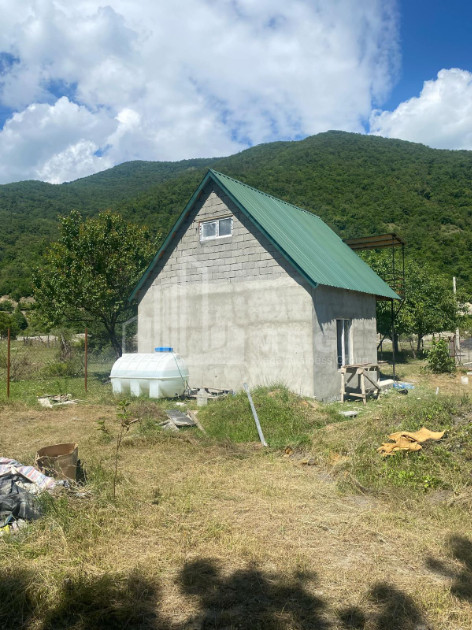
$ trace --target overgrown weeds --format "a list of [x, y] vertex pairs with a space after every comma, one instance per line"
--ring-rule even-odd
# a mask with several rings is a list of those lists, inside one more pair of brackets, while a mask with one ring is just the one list
[[[387, 400], [371, 403], [367, 412], [358, 418], [317, 432], [313, 444], [315, 451], [319, 452], [326, 465], [334, 467], [340, 486], [350, 491], [355, 490], [357, 486], [353, 479], [362, 487], [373, 492], [397, 492], [402, 489], [409, 493], [421, 492], [441, 488], [456, 492], [470, 485], [471, 481], [467, 469], [466, 461], [472, 455], [467, 438], [469, 431], [472, 406], [468, 398], [455, 396], [439, 396], [423, 391], [421, 397], [409, 396], [404, 398], [392, 393]], [[384, 458], [375, 450], [381, 443], [387, 441], [390, 434], [399, 431], [416, 431], [423, 426], [435, 431], [446, 430], [446, 435], [440, 443], [430, 442], [423, 444], [422, 450], [417, 452], [398, 452]], [[338, 465], [340, 455], [344, 466]]]
[[[271, 448], [280, 448], [290, 445], [294, 446], [309, 445], [314, 430], [326, 423], [326, 413], [322, 412], [318, 404], [304, 399], [291, 392], [285, 387], [281, 385], [275, 385], [271, 387], [262, 387], [256, 388], [251, 392], [266, 440]], [[210, 436], [222, 440], [228, 440], [236, 442], [253, 442], [258, 440], [257, 430], [246, 393], [242, 391], [233, 396], [231, 395], [221, 400], [212, 401], [199, 411], [199, 418]]]

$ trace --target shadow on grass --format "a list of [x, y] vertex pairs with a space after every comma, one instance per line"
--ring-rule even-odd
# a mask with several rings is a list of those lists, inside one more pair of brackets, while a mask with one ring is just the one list
[[0, 570], [0, 628], [26, 628], [31, 620], [35, 615], [35, 594], [31, 587], [32, 576], [27, 570], [18, 570], [14, 571], [6, 570]]
[[368, 624], [369, 629], [376, 630], [416, 630], [420, 628], [427, 629], [424, 619], [413, 599], [392, 585], [385, 583], [378, 583], [368, 592], [369, 610], [367, 615], [359, 607], [346, 608], [338, 613], [339, 618], [345, 630], [361, 630]]
[[156, 585], [136, 572], [124, 578], [111, 575], [99, 577], [80, 576], [63, 579], [62, 589], [52, 608], [44, 609], [44, 591], [41, 595], [39, 582], [33, 572], [19, 571], [15, 573], [0, 571], [0, 628], [9, 628], [26, 629], [34, 623], [34, 627], [43, 630], [59, 630], [71, 628], [78, 630], [88, 630], [130, 628], [139, 628], [145, 630], [167, 630], [173, 626], [160, 618], [156, 611], [156, 604], [159, 600], [159, 590]]
[[200, 624], [190, 626], [208, 630], [236, 628], [240, 630], [267, 630], [286, 629], [309, 630], [362, 629], [367, 627], [371, 630], [416, 630], [421, 627], [427, 629], [421, 612], [413, 599], [392, 585], [381, 583], [374, 585], [368, 593], [369, 609], [366, 613], [357, 607], [343, 609], [333, 616], [325, 601], [311, 592], [317, 581], [316, 574], [298, 572], [290, 580], [285, 576], [263, 573], [255, 566], [237, 571], [225, 577], [216, 563], [209, 559], [201, 559], [185, 565], [180, 576], [181, 593], [198, 598], [202, 613], [196, 621]]
[[452, 579], [451, 593], [460, 599], [468, 602], [472, 602], [472, 541], [463, 536], [456, 535], [449, 538], [447, 546], [450, 556], [461, 564], [461, 568], [453, 567], [441, 561], [431, 557], [427, 559], [427, 565], [429, 569], [445, 577]]
[[[315, 573], [297, 572], [291, 576], [264, 572], [254, 565], [227, 574], [220, 563], [212, 559], [199, 559], [185, 564], [175, 581], [182, 597], [179, 608], [182, 613], [178, 621], [165, 618], [159, 610], [162, 593], [159, 585], [136, 571], [126, 576], [108, 575], [99, 577], [83, 575], [63, 579], [56, 601], [48, 608], [43, 587], [34, 572], [20, 571], [13, 573], [0, 570], [0, 628], [20, 628], [34, 627], [43, 630], [87, 630], [131, 628], [145, 630], [215, 630], [219, 629], [258, 630], [316, 630], [361, 629], [367, 627], [371, 630], [410, 630], [421, 627], [426, 628], [421, 613], [411, 598], [393, 586], [385, 584], [377, 584], [368, 591], [368, 611], [355, 607], [332, 611], [324, 599], [313, 593], [317, 578]], [[185, 613], [186, 603], [199, 612], [193, 614]]]
[[[402, 350], [395, 354], [395, 360], [396, 364], [407, 364], [411, 362], [416, 359], [420, 359], [424, 358], [425, 354], [423, 352], [417, 353], [416, 358], [411, 350], [402, 349]], [[387, 361], [391, 366], [393, 358], [393, 354], [391, 350], [385, 350], [381, 353], [379, 349], [377, 352], [378, 360]]]
[[308, 592], [305, 585], [316, 582], [316, 575], [310, 574], [298, 573], [291, 579], [263, 572], [254, 566], [236, 571], [226, 577], [222, 573], [218, 565], [210, 559], [199, 559], [184, 566], [179, 579], [182, 594], [197, 597], [202, 614], [196, 620], [202, 629], [235, 628], [242, 630], [293, 628], [320, 630], [326, 630], [331, 627], [324, 617], [326, 605], [322, 599]]

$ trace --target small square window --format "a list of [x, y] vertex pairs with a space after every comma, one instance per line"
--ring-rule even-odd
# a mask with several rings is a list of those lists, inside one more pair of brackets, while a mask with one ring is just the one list
[[226, 218], [203, 222], [200, 225], [200, 241], [208, 240], [223, 237], [227, 237], [232, 235], [232, 230], [233, 220], [230, 216]]

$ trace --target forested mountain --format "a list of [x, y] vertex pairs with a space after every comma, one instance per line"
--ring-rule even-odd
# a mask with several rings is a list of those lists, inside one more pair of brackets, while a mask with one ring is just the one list
[[257, 146], [230, 157], [169, 162], [129, 162], [89, 177], [59, 185], [28, 181], [0, 186], [0, 293], [29, 294], [31, 268], [38, 260], [48, 241], [56, 235], [58, 215], [77, 209], [87, 216], [106, 208], [112, 208], [134, 222], [147, 224], [157, 235], [168, 230], [208, 168], [212, 167], [262, 190], [316, 213], [344, 238], [394, 231], [406, 239], [408, 256], [427, 261], [443, 273], [456, 276], [472, 292], [472, 152], [436, 150], [418, 144], [377, 137], [332, 131], [298, 141], [271, 143]]

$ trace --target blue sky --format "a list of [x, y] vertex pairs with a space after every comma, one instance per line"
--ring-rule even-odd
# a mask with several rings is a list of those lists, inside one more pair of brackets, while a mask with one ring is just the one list
[[403, 0], [399, 3], [400, 25], [400, 45], [402, 60], [398, 84], [393, 89], [390, 98], [382, 105], [386, 109], [393, 109], [401, 102], [419, 94], [426, 80], [435, 79], [440, 69], [447, 68], [459, 68], [472, 71], [472, 3], [467, 0]]
[[19, 12], [17, 0], [0, 0], [0, 183], [32, 178], [55, 183], [77, 179], [129, 160], [170, 160], [228, 155], [263, 142], [301, 138], [332, 129], [373, 134], [423, 143], [435, 148], [472, 150], [472, 65], [470, 40], [472, 3], [456, 0], [179, 0], [23, 0]]

